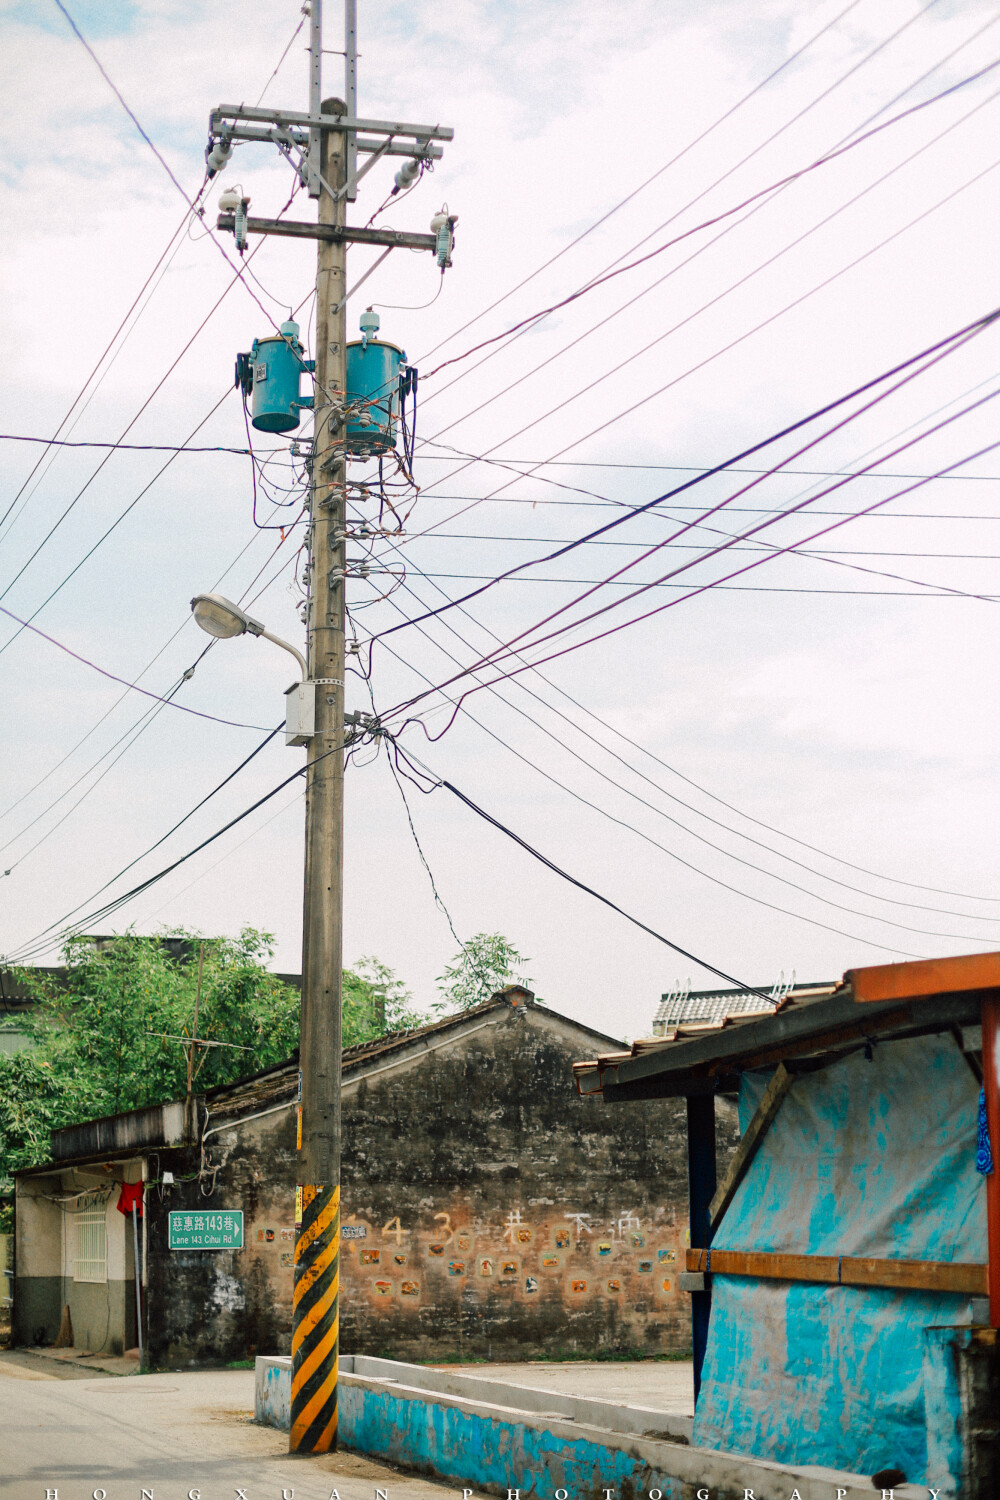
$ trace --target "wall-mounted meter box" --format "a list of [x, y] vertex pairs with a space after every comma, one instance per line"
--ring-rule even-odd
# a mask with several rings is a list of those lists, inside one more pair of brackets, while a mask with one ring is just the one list
[[396, 432], [400, 410], [400, 376], [406, 360], [405, 352], [395, 344], [366, 338], [346, 345], [346, 401], [347, 405], [346, 448], [348, 454], [357, 457], [377, 456], [393, 450], [396, 445]]
[[283, 323], [278, 334], [254, 341], [250, 355], [239, 358], [246, 361], [246, 375], [252, 395], [251, 420], [255, 429], [273, 433], [292, 431], [301, 424], [301, 410], [313, 408], [313, 397], [299, 394], [302, 374], [315, 370], [315, 361], [305, 359], [305, 350], [298, 340], [299, 326], [293, 320]]
[[286, 691], [286, 711], [285, 740], [286, 746], [304, 746], [309, 744], [315, 733], [315, 682], [300, 682], [295, 684]]

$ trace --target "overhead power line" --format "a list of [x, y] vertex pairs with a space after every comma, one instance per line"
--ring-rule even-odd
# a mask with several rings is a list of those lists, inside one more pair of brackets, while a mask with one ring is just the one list
[[[934, 560], [1000, 561], [1000, 554], [983, 553], [933, 552], [875, 548], [853, 548], [805, 549], [795, 548], [797, 555], [815, 560], [828, 561], [835, 557], [869, 557], [892, 558], [900, 557]], [[458, 533], [424, 532], [410, 538], [404, 533], [399, 534], [401, 541], [420, 540], [454, 540], [490, 543], [536, 544], [540, 541], [565, 545], [575, 538], [500, 534], [491, 532], [477, 533]], [[595, 547], [610, 547], [636, 549], [647, 545], [646, 540], [600, 539], [584, 545]], [[673, 551], [703, 550], [700, 543], [675, 543], [670, 546]], [[744, 513], [742, 508], [727, 508], [727, 514]], [[785, 515], [785, 510], [753, 513]], [[811, 509], [810, 514], [816, 516], [832, 514]], [[732, 550], [737, 551], [756, 550], [737, 545]], [[853, 512], [832, 513], [852, 517], [857, 513]], [[937, 519], [921, 515], [920, 519]], [[699, 530], [713, 529], [698, 526]], [[973, 519], [990, 519], [984, 516]], [[930, 479], [934, 476], [918, 476]]]
[[53, 927], [66, 925], [81, 910], [118, 881], [130, 870], [158, 848], [248, 766], [253, 759], [281, 732], [283, 725], [278, 725], [231, 771], [151, 845], [139, 855], [134, 858], [76, 907], [45, 931], [50, 933]]
[[[94, 791], [126, 753], [133, 748], [137, 741], [153, 724], [162, 711], [193, 676], [196, 669], [217, 643], [210, 639], [187, 670], [183, 672], [163, 699], [152, 708], [146, 711], [109, 747], [105, 750], [89, 768], [4, 844], [3, 849], [18, 841], [43, 818], [52, 811], [110, 756], [115, 757], [57, 821], [29, 847], [21, 853], [3, 873], [8, 876], [50, 838]], [[35, 790], [81, 746], [97, 726], [95, 724], [62, 760], [26, 793], [4, 811], [3, 817]], [[237, 602], [242, 603], [282, 544], [281, 542], [273, 550], [266, 562], [240, 595]], [[142, 676], [172, 642], [190, 620], [190, 614], [160, 649], [139, 675]], [[127, 692], [120, 696], [107, 712], [97, 721], [98, 726], [127, 696]], [[215, 583], [219, 584], [247, 549], [248, 543]], [[271, 584], [267, 584], [250, 600], [252, 605]]]
[[[192, 217], [200, 217], [199, 203], [209, 182], [207, 171], [198, 192], [168, 242], [134, 299], [84, 383], [60, 422], [52, 438], [39, 440], [45, 443], [46, 450], [39, 458], [17, 491], [4, 514], [0, 519], [0, 529], [5, 523], [26, 489], [38, 472], [46, 457], [47, 450], [54, 447], [86, 446], [91, 447], [126, 447], [140, 450], [144, 447], [151, 448], [155, 445], [95, 444], [72, 444], [65, 441], [58, 441], [58, 436], [63, 430], [77, 408], [98, 372], [104, 364], [136, 309], [162, 267], [166, 269], [182, 242], [180, 238], [189, 224]], [[19, 441], [37, 441], [33, 438], [22, 438], [9, 434], [4, 434], [6, 440]], [[90, 398], [77, 416], [70, 429], [74, 426], [93, 397], [93, 391]], [[272, 77], [274, 77], [287, 55], [287, 47]], [[107, 373], [106, 368], [94, 388], [95, 393]], [[137, 317], [125, 338], [130, 337], [138, 321]], [[304, 23], [300, 22], [295, 35]], [[153, 286], [150, 297], [157, 289]], [[213, 451], [211, 450], [188, 450], [192, 451]]]
[[[196, 201], [191, 198], [105, 68], [94, 50], [61, 0], [55, 0], [55, 4], [64, 16], [74, 34], [90, 57], [105, 82], [189, 209], [196, 213]], [[271, 314], [245, 280], [246, 262], [238, 265], [231, 260], [225, 247], [217, 237], [213, 226], [207, 224], [208, 237], [262, 313], [272, 328], [278, 328]]]
[[[102, 921], [157, 883], [213, 843], [300, 777], [305, 775], [307, 767], [300, 767], [247, 808], [175, 861], [123, 894], [88, 914], [70, 928], [64, 925], [71, 914], [61, 918], [9, 955], [5, 955], [5, 962], [22, 963], [62, 941], [73, 931], [79, 931]], [[345, 740], [316, 758], [337, 753], [349, 741]]]
[[59, 423], [54, 436], [48, 439], [27, 439], [43, 442], [46, 450], [39, 457], [27, 476], [18, 489], [0, 520], [0, 529], [4, 526], [24, 492], [43, 464], [49, 448], [69, 446], [66, 442], [58, 440], [58, 435], [64, 429], [119, 338], [160, 268], [172, 255], [172, 250], [189, 220], [190, 214], [186, 213], [168, 240], [167, 244], [76, 396]]
[[[174, 453], [178, 455], [196, 455], [218, 453], [243, 457], [254, 456], [262, 467], [262, 454], [286, 454], [286, 448], [264, 450], [222, 445], [136, 444], [111, 441], [66, 441], [35, 435], [0, 433], [0, 441], [23, 442], [58, 448]], [[494, 458], [489, 461], [497, 465], [540, 467], [596, 468], [616, 471], [769, 474], [770, 470], [733, 466], [709, 469], [705, 465], [635, 463], [574, 460], [553, 461], [506, 458]], [[784, 467], [782, 474], [799, 477], [832, 478], [843, 477], [844, 470], [810, 470]], [[888, 480], [941, 477], [923, 474], [876, 470], [865, 473], [864, 478]], [[426, 489], [421, 491], [421, 504], [428, 500], [453, 501], [479, 500], [487, 497], [472, 495], [438, 494]], [[957, 482], [1000, 482], [1000, 475], [962, 475], [943, 476]], [[505, 497], [502, 502], [532, 505], [560, 503], [545, 497]], [[1000, 519], [995, 517], [929, 515], [921, 513], [919, 519]], [[455, 458], [423, 453], [421, 462], [458, 462]], [[621, 501], [601, 500], [600, 504], [621, 505]], [[431, 529], [416, 536], [441, 534]], [[531, 540], [531, 538], [494, 538], [502, 540]]]
[[[808, 849], [812, 853], [816, 853], [824, 858], [862, 874], [867, 874], [877, 880], [884, 880], [892, 885], [899, 885], [909, 889], [916, 889], [938, 895], [948, 895], [959, 900], [974, 900], [978, 901], [987, 900], [994, 904], [1000, 897], [984, 897], [984, 895], [970, 895], [969, 892], [951, 891], [921, 884], [912, 880], [901, 880], [893, 876], [884, 876], [875, 870], [869, 870], [862, 865], [857, 865], [852, 862], [826, 850], [809, 843], [772, 825], [748, 813], [712, 792], [689, 777], [665, 760], [645, 748], [634, 739], [627, 735], [614, 723], [610, 723], [595, 712], [554, 681], [530, 663], [526, 663], [534, 676], [548, 688], [556, 693], [577, 709], [604, 729], [611, 733], [634, 750], [638, 750], [657, 765], [663, 766], [664, 771], [668, 771], [690, 786], [722, 807], [739, 817], [743, 817], [748, 822], [789, 841], [802, 849]], [[627, 760], [603, 741], [596, 736], [560, 709], [548, 699], [542, 697], [520, 678], [513, 678], [513, 687], [518, 687], [539, 705], [543, 706], [571, 727], [575, 732], [579, 733], [591, 744], [603, 751], [639, 778], [658, 792], [696, 816], [700, 817], [718, 828], [752, 844], [779, 858], [807, 871], [820, 879], [833, 883], [870, 900], [884, 901], [893, 906], [901, 906], [912, 907], [916, 910], [931, 910], [950, 916], [959, 916], [966, 919], [971, 913], [957, 912], [940, 907], [927, 906], [927, 904], [914, 901], [901, 900], [897, 897], [889, 897], [889, 895], [880, 895], [873, 891], [866, 891], [859, 886], [853, 885], [849, 881], [817, 869], [792, 855], [774, 847], [764, 841], [745, 833], [711, 814], [701, 810], [668, 790], [660, 782], [654, 780]], [[562, 739], [551, 730], [524, 709], [518, 706], [502, 694], [498, 687], [492, 684], [487, 684], [487, 691], [524, 717], [538, 729], [565, 751], [576, 759], [582, 760], [583, 765], [599, 777], [636, 799], [659, 816], [667, 817], [671, 822], [676, 822], [686, 832], [693, 834], [694, 830], [670, 816], [635, 792], [617, 781], [600, 768], [595, 761], [591, 750], [586, 756], [582, 756]], [[587, 805], [595, 805], [580, 796], [556, 778], [536, 765], [518, 750], [504, 740], [472, 713], [468, 706], [462, 704], [462, 712], [485, 733], [502, 745], [511, 753], [523, 760], [560, 787], [581, 801], [585, 801]], [[501, 637], [487, 625], [463, 607], [459, 607], [459, 613], [498, 643], [502, 643]], [[392, 647], [385, 644], [385, 649], [405, 666], [430, 685], [431, 679], [413, 664], [393, 651]], [[458, 664], [457, 658], [423, 628], [423, 625], [417, 625], [417, 633], [434, 644], [439, 651]], [[442, 619], [438, 622], [464, 645], [471, 647], [471, 643], [461, 634], [448, 619]], [[426, 577], [438, 593], [447, 600], [448, 596], [439, 584], [430, 579], [429, 574], [424, 573], [418, 567], [413, 569], [422, 577]], [[408, 582], [403, 587], [423, 610], [425, 606]], [[794, 912], [787, 912], [786, 915], [798, 916], [802, 921], [813, 922], [815, 918], [810, 918]], [[404, 613], [395, 597], [391, 602], [398, 613]], [[390, 540], [391, 547], [402, 555], [402, 551]], [[973, 916], [976, 922], [985, 919], [978, 916]], [[516, 660], [526, 660], [519, 653]], [[696, 872], [704, 874], [707, 872], [700, 870]], [[698, 838], [703, 836], [699, 834], [693, 835]], [[645, 834], [640, 834], [644, 838], [649, 836]], [[738, 894], [747, 894], [747, 892], [738, 892]], [[753, 900], [757, 900], [757, 897], [749, 897]], [[603, 811], [603, 808], [597, 808], [598, 811]], [[638, 828], [632, 831], [640, 832]], [[607, 812], [606, 816], [613, 816]], [[673, 853], [671, 849], [665, 851]], [[715, 879], [710, 875], [708, 879]], [[819, 924], [819, 926], [826, 926], [826, 924]]]
[[[1000, 594], [975, 593], [928, 581], [921, 589], [827, 588], [797, 585], [738, 585], [721, 583], [713, 586], [713, 592], [746, 592], [834, 597], [838, 596], [883, 598], [971, 600], [994, 602], [1000, 600]], [[624, 588], [634, 587], [628, 581], [538, 576], [529, 578], [515, 578], [512, 582], [551, 585], [582, 585]], [[429, 572], [422, 575], [430, 579], [469, 581], [488, 579], [491, 574]], [[652, 589], [684, 589], [688, 584], [665, 581], [654, 581], [648, 586]], [[800, 555], [795, 548], [785, 549], [792, 555]]]
[[[756, 474], [767, 474], [769, 470], [731, 466], [721, 470], [709, 469], [706, 465], [683, 464], [660, 464], [613, 461], [559, 460], [552, 461], [506, 457], [492, 457], [490, 463], [496, 465], [505, 465], [517, 470], [519, 465], [534, 470], [545, 467], [574, 468], [586, 468], [650, 472], [688, 472], [695, 473], [718, 472]], [[812, 470], [787, 468], [782, 472], [799, 477], [830, 478], [841, 477], [846, 470]], [[925, 474], [894, 471], [874, 470], [864, 476], [873, 479], [906, 479], [932, 477]], [[479, 457], [454, 450], [456, 457], [450, 457], [428, 454], [421, 454], [421, 462], [456, 463], [460, 458]], [[459, 495], [436, 495], [426, 490], [421, 490], [421, 503], [427, 499], [453, 500], [478, 499], [483, 497]], [[1000, 475], [963, 475], [951, 477], [965, 482], [976, 481], [1000, 482]], [[523, 503], [535, 504], [547, 502], [528, 498]], [[222, 450], [244, 453], [247, 450]], [[620, 504], [624, 502], [606, 501], [604, 503]], [[438, 482], [448, 482], [447, 477]]]
[[[935, 482], [977, 479], [977, 475], [932, 475], [874, 469], [861, 470], [856, 466], [876, 453], [883, 456], [889, 444], [973, 395], [1000, 377], [993, 373], [870, 447], [836, 470], [824, 473], [798, 470], [782, 466], [782, 474], [803, 474], [816, 478], [841, 478], [851, 473], [857, 478], [930, 479]], [[591, 488], [561, 480], [539, 471], [543, 468], [603, 467], [599, 463], [562, 460], [547, 465], [544, 461], [524, 460], [535, 471], [534, 476], [544, 485], [582, 498], [563, 500], [546, 497], [515, 497], [494, 492], [492, 497], [472, 496], [436, 496], [429, 490], [422, 491], [421, 498], [472, 500], [476, 504], [487, 498], [494, 498], [504, 504], [517, 504], [612, 508], [621, 511], [635, 512], [639, 507], [628, 501], [613, 498]], [[996, 517], [951, 513], [946, 516], [928, 512], [915, 513], [882, 511], [873, 514], [878, 519], [1000, 520]], [[515, 462], [473, 454], [444, 444], [434, 444], [455, 454], [458, 459], [500, 467], [522, 478], [522, 470], [513, 466]], [[760, 506], [737, 506], [730, 501], [726, 509], [734, 513], [784, 515], [788, 502], [776, 509]], [[673, 512], [699, 512], [704, 508], [671, 503], [669, 511], [650, 510], [652, 518], [671, 521]], [[723, 471], [771, 477], [774, 468], [760, 470], [744, 466], [734, 466]], [[434, 537], [452, 516], [411, 536], [410, 540]], [[704, 465], [666, 466], [666, 470], [680, 467], [682, 471], [711, 475]], [[824, 516], [852, 516], [856, 513], [812, 509], [812, 514]], [[659, 469], [658, 465], [638, 465], [642, 468]], [[611, 464], [611, 468], [627, 468], [631, 466]]]
[[[0, 655], [6, 650], [48, 605], [115, 530], [177, 458], [175, 452], [111, 523], [63, 578], [46, 596], [11, 636], [0, 647]], [[3, 598], [52, 535], [58, 525], [72, 507], [83, 494], [81, 490], [33, 553], [26, 563], [0, 596]], [[192, 437], [208, 423], [231, 393], [228, 387], [224, 393], [192, 431]]]
[[[713, 476], [810, 425], [907, 371], [913, 371], [921, 362], [950, 352], [968, 339], [992, 324], [1000, 315], [998, 308], [902, 361], [839, 397], [778, 430], [694, 477], [588, 532], [573, 542], [505, 570], [481, 586], [419, 618], [429, 618], [465, 603], [529, 567], [556, 560], [580, 546], [604, 535], [631, 520], [704, 483]], [[394, 625], [378, 634], [382, 638], [404, 629], [406, 625]], [[829, 434], [825, 433], [790, 456], [795, 458]], [[780, 464], [764, 472], [764, 478], [772, 475], [784, 466]], [[708, 519], [721, 505], [702, 512], [702, 519]], [[761, 483], [758, 478], [747, 489]], [[859, 414], [852, 413], [849, 421]]]
[[232, 721], [177, 703], [138, 685], [137, 681], [130, 681], [111, 672], [30, 623], [22, 619], [0, 604], [0, 612], [23, 628], [27, 629], [82, 664], [109, 680], [125, 686], [130, 690], [164, 705], [192, 715], [231, 727], [246, 729], [263, 730], [264, 726]]
[[[484, 682], [488, 692], [527, 721], [592, 773], [695, 840], [727, 858], [838, 911], [938, 939], [951, 937], [960, 940], [995, 942], [995, 937], [981, 939], [971, 934], [942, 933], [894, 921], [877, 913], [860, 911], [808, 888], [723, 847], [615, 779], [595, 763], [592, 753], [581, 754], [539, 720], [505, 696], [494, 683]], [[842, 936], [911, 957], [918, 955], [846, 932], [816, 918], [788, 909], [733, 885], [704, 869], [660, 842], [646, 832], [612, 813], [602, 805], [587, 798], [538, 764], [521, 749], [511, 745], [461, 703], [461, 711], [485, 733], [538, 774], [585, 806], [642, 839], [698, 875], [747, 900]], [[521, 681], [513, 684], [643, 780], [682, 807], [725, 831], [823, 880], [871, 900], [891, 905], [979, 922], [996, 922], [995, 914], [984, 916], [940, 908], [866, 891], [850, 883], [828, 875], [701, 811], [670, 793], [635, 768]], [[457, 665], [461, 665], [457, 657], [419, 626], [417, 631]], [[400, 663], [430, 685], [431, 679], [413, 664], [387, 647]], [[451, 634], [464, 645], [472, 646], [450, 623], [442, 622]], [[553, 685], [540, 673], [535, 673], [548, 687]], [[393, 599], [393, 607], [402, 613], [401, 606]], [[477, 672], [472, 671], [475, 680], [482, 681]], [[416, 598], [413, 590], [407, 587], [406, 591]]]
[[[843, 73], [830, 85], [770, 135], [673, 213], [662, 223], [605, 266], [603, 271], [586, 282], [582, 290], [587, 290], [650, 240], [655, 238], [775, 140], [882, 51], [936, 4], [938, 0], [930, 0], [921, 10], [912, 16]], [[767, 205], [763, 199], [735, 224], [731, 223], [719, 234], [703, 245], [684, 261], [614, 312], [529, 372], [534, 374], [622, 312], [715, 244], [733, 229], [746, 222]], [[838, 139], [825, 155], [837, 150], [947, 62], [1000, 19], [993, 17], [944, 57], [856, 127]], [[508, 340], [501, 345], [494, 343], [490, 351], [470, 369], [477, 370], [530, 331], [535, 325], [530, 322], [528, 327], [499, 336]], [[463, 376], [459, 375], [456, 379], [438, 388], [425, 398], [425, 405], [448, 390]], [[524, 376], [497, 394], [502, 396], [528, 376]], [[785, 186], [777, 190], [776, 197], [785, 191]]]
[[[962, 900], [998, 902], [1000, 897], [979, 895], [928, 886], [924, 884], [883, 875], [811, 844], [748, 813], [714, 793], [642, 745], [612, 722], [603, 718], [531, 664], [527, 663], [532, 673], [542, 684], [631, 749], [637, 751], [719, 806], [759, 828], [838, 865], [892, 885]], [[529, 687], [523, 679], [514, 679], [514, 685], [648, 785], [696, 816], [820, 878], [870, 899], [960, 917], [970, 915], [869, 892], [815, 868], [705, 812], [671, 792], [612, 749], [551, 702]], [[634, 798], [638, 795], [599, 770], [590, 753], [585, 759], [524, 710], [516, 707], [493, 684], [488, 684], [488, 691], [528, 720], [591, 770]], [[501, 645], [503, 640], [491, 628], [460, 605], [458, 613]], [[462, 712], [488, 734], [521, 758], [520, 753], [502, 741], [463, 704]], [[386, 650], [428, 684], [432, 680], [386, 645]], [[417, 631], [452, 660], [458, 660], [418, 624]], [[474, 649], [447, 619], [438, 622], [464, 645]], [[438, 594], [448, 600], [446, 592], [417, 566], [412, 570], [428, 581]], [[410, 594], [423, 610], [424, 604], [409, 584], [404, 584], [404, 591]], [[653, 811], [660, 811], [642, 798], [636, 798]], [[402, 614], [399, 602], [393, 598], [392, 607]], [[401, 549], [389, 540], [394, 549], [402, 555]]]
[[772, 1004], [776, 1003], [772, 996], [746, 984], [710, 962], [699, 957], [650, 927], [605, 896], [564, 870], [506, 825], [482, 808], [452, 783], [438, 776], [405, 751], [393, 740], [394, 753], [402, 758], [409, 768], [418, 775], [431, 781], [431, 787], [420, 786], [425, 793], [442, 786], [485, 821], [509, 838], [547, 868], [580, 890], [594, 898], [666, 946], [710, 972], [736, 986], [743, 992], [756, 995]]
[[[778, 547], [774, 551], [723, 576], [702, 585], [694, 586], [686, 593], [639, 615], [601, 631], [594, 635], [553, 652], [532, 663], [534, 667], [556, 659], [618, 633], [622, 629], [630, 628], [681, 603], [698, 596], [760, 566], [792, 548], [789, 547]], [[509, 647], [520, 640], [522, 650], [526, 649], [526, 644], [536, 648], [546, 640], [550, 640], [565, 633], [567, 630], [576, 629], [588, 620], [593, 619], [626, 602], [637, 595], [647, 592], [652, 585], [646, 584], [637, 587], [632, 595], [624, 600], [619, 599], [594, 611], [588, 616], [573, 621], [571, 625], [563, 625], [545, 637], [537, 638], [525, 644], [522, 637], [530, 632], [523, 632], [506, 645], [504, 654], [512, 654]], [[957, 461], [955, 465], [973, 461], [977, 458], [994, 451], [1000, 446], [1000, 439]], [[444, 734], [454, 721], [455, 714], [465, 697], [479, 690], [471, 687], [459, 700], [455, 710], [445, 727], [438, 735], [428, 737], [437, 740]], [[847, 523], [841, 520], [819, 530], [803, 540], [805, 542], [811, 541]], [[501, 681], [519, 674], [529, 668], [524, 665], [501, 673], [493, 681]], [[898, 496], [894, 495], [878, 501], [858, 512], [859, 517], [865, 515], [867, 511], [889, 503]], [[392, 711], [392, 717], [411, 707], [429, 694], [421, 694], [416, 698]], [[475, 664], [479, 667], [498, 664], [495, 653]], [[909, 493], [911, 489], [919, 488], [921, 481], [896, 494]], [[673, 572], [681, 572], [692, 566], [693, 562], [682, 565]], [[575, 601], [571, 601], [570, 605], [563, 606], [554, 613], [559, 614], [570, 608]], [[449, 686], [457, 679], [453, 678], [438, 686]], [[660, 584], [672, 575], [668, 574], [664, 578], [654, 581]], [[990, 397], [982, 399], [991, 399], [1000, 394], [1000, 388]], [[723, 546], [715, 550], [720, 552], [727, 549]], [[555, 618], [551, 614], [547, 619]]]
[[[551, 454], [546, 462], [559, 459], [583, 443], [594, 439], [625, 418], [633, 415], [694, 374], [705, 369], [715, 361], [808, 300], [939, 210], [995, 170], [1000, 164], [999, 158], [952, 190], [899, 228], [780, 308], [658, 387]], [[504, 438], [495, 448], [512, 441], [564, 409], [644, 354], [674, 330], [661, 335], [557, 404]], [[517, 481], [510, 482], [435, 524], [444, 525], [486, 500], [493, 499]], [[534, 471], [529, 471], [518, 478], [531, 477]], [[477, 461], [489, 461], [487, 457], [479, 455]]]
[[[97, 729], [129, 695], [130, 688], [116, 699], [73, 746], [36, 782], [0, 812], [0, 821], [30, 796], [74, 755]], [[190, 614], [186, 613], [182, 621], [136, 676], [135, 683], [140, 681], [169, 647], [191, 620]], [[253, 532], [248, 540], [212, 585], [213, 590], [218, 587], [257, 539], [257, 534]], [[166, 696], [172, 696], [188, 678], [185, 672]], [[211, 641], [193, 665], [195, 669], [211, 646]]]
[[675, 236], [641, 257], [609, 271], [558, 301], [533, 313], [502, 332], [473, 346], [462, 354], [451, 357], [421, 376], [423, 380], [431, 379], [445, 369], [500, 341], [509, 339], [517, 333], [569, 305], [609, 282], [642, 266], [688, 238], [732, 217], [746, 208], [847, 154], [865, 142], [900, 122], [925, 109], [992, 72], [1000, 65], [999, 58], [959, 82], [867, 131], [854, 139], [760, 189], [739, 202]]
[[[46, 545], [110, 459], [113, 452], [147, 409], [237, 282], [238, 275], [229, 282], [155, 387], [125, 427], [119, 440], [100, 462], [83, 486], [66, 507], [0, 595], [2, 600]], [[28, 617], [32, 621], [48, 604], [114, 530], [186, 447], [186, 443], [170, 450], [171, 457], [56, 587]], [[196, 425], [189, 437], [194, 437], [215, 413], [229, 395], [231, 388], [227, 387], [224, 394], [203, 420]], [[295, 195], [296, 188], [277, 214], [279, 220], [288, 209]], [[263, 237], [246, 258], [248, 262], [261, 249], [265, 242]], [[0, 655], [20, 633], [20, 629], [0, 647]]]
[[782, 62], [696, 136], [690, 142], [635, 188], [513, 287], [424, 353], [420, 359], [426, 359], [497, 308], [536, 278], [610, 219], [691, 151], [791, 65], [856, 7], [860, 0], [851, 0], [847, 6], [816, 32]]
[[109, 449], [119, 451], [147, 451], [200, 454], [209, 453], [222, 453], [248, 456], [249, 449], [214, 445], [210, 446], [185, 447], [180, 445], [158, 444], [132, 444], [120, 442], [94, 441], [68, 441], [35, 436], [0, 433], [0, 440], [16, 442], [40, 443], [48, 447], [76, 449]]

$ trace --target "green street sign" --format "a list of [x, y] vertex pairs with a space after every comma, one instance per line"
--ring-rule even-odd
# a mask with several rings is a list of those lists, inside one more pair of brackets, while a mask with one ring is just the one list
[[243, 1210], [199, 1211], [179, 1211], [169, 1211], [169, 1249], [219, 1250], [243, 1248]]

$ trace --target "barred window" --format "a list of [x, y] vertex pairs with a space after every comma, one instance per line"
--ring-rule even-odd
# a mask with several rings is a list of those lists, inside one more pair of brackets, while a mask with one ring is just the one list
[[107, 1276], [106, 1205], [102, 1202], [98, 1205], [78, 1210], [73, 1216], [73, 1281], [78, 1282], [106, 1283]]

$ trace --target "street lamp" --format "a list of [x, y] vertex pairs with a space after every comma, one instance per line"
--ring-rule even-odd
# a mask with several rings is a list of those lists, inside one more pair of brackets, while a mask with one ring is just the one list
[[194, 618], [201, 628], [217, 639], [226, 639], [245, 634], [261, 637], [277, 645], [294, 656], [299, 666], [300, 679], [286, 690], [285, 742], [287, 746], [299, 747], [308, 745], [315, 734], [315, 683], [309, 681], [306, 660], [294, 646], [266, 630], [262, 623], [252, 618], [235, 603], [218, 594], [199, 594], [190, 602]]
[[196, 622], [205, 631], [217, 639], [225, 639], [248, 633], [256, 637], [261, 637], [279, 646], [294, 656], [299, 666], [302, 685], [307, 681], [308, 671], [304, 657], [294, 646], [266, 630], [262, 623], [252, 618], [236, 604], [220, 595], [211, 593], [195, 595], [190, 604]]

